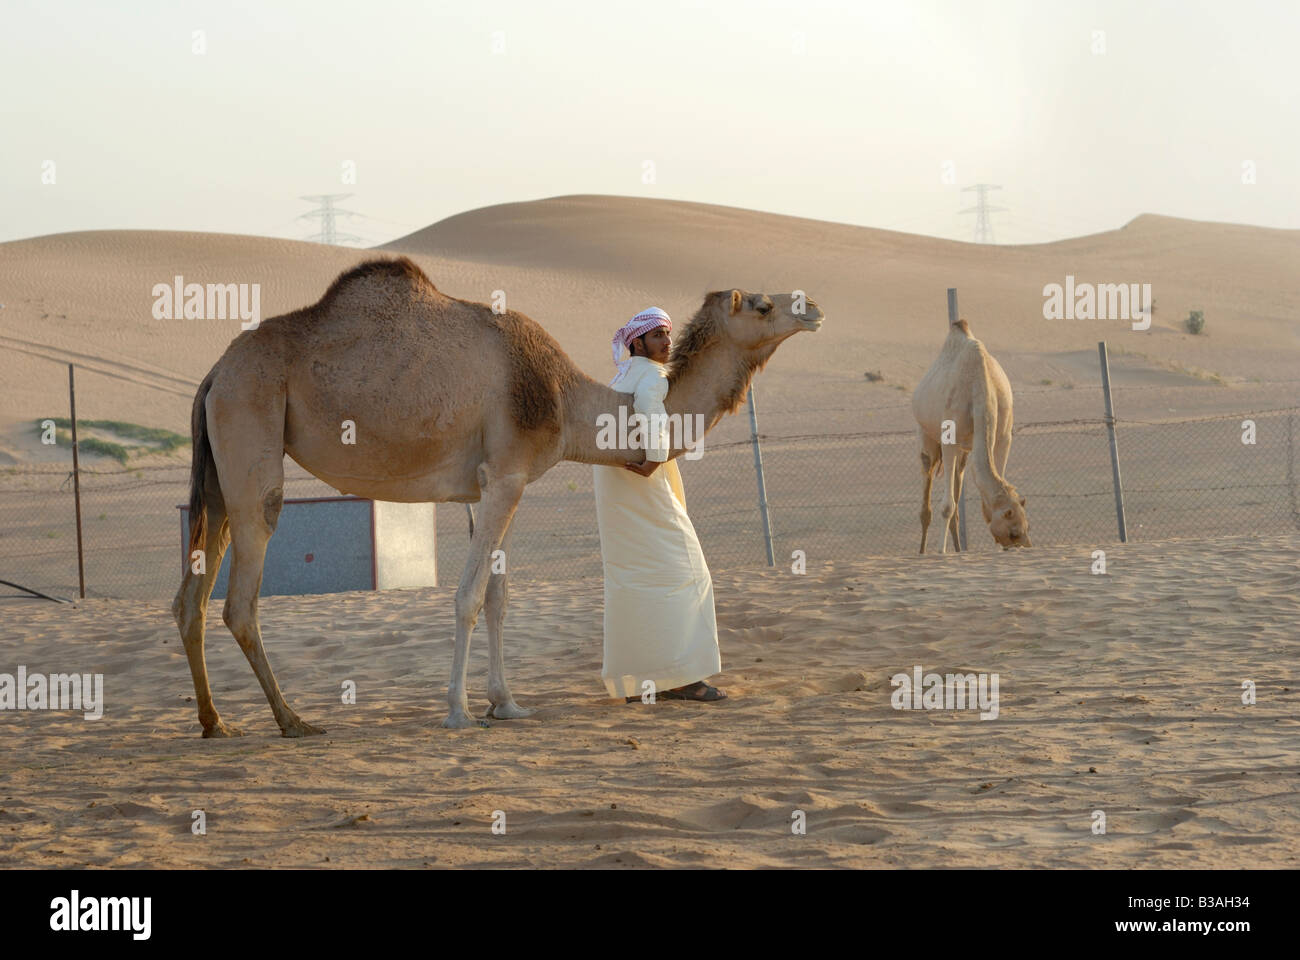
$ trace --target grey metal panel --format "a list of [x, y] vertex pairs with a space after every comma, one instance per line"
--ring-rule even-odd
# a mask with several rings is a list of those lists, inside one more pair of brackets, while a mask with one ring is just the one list
[[[276, 531], [268, 543], [260, 596], [313, 594], [374, 589], [374, 545], [371, 500], [358, 498], [284, 500]], [[232, 548], [227, 550], [212, 594], [212, 598], [223, 598], [227, 595]], [[182, 514], [187, 543], [189, 528], [188, 509], [183, 507]]]

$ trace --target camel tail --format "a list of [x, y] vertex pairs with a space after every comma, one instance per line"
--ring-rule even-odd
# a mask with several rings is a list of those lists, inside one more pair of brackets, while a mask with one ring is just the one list
[[205, 401], [214, 379], [211, 371], [201, 384], [196, 394], [192, 412], [192, 459], [189, 506], [190, 526], [190, 551], [203, 549], [206, 542], [207, 527], [206, 494], [205, 490], [208, 471], [212, 463], [212, 453], [207, 429]]

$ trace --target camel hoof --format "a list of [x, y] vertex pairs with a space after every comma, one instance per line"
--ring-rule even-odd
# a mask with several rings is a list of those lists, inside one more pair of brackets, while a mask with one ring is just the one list
[[325, 734], [325, 730], [302, 720], [299, 718], [295, 718], [289, 724], [282, 728], [282, 736], [289, 738], [297, 738]]
[[244, 731], [240, 728], [218, 721], [215, 726], [209, 728], [205, 728], [202, 733], [202, 738], [206, 739], [231, 738], [245, 736]]
[[453, 729], [485, 728], [490, 725], [484, 720], [477, 720], [463, 711], [459, 711], [449, 715], [441, 724], [442, 728]]
[[521, 707], [512, 701], [499, 705], [493, 704], [488, 710], [486, 716], [490, 718], [501, 719], [519, 719], [529, 717], [535, 713], [535, 709]]

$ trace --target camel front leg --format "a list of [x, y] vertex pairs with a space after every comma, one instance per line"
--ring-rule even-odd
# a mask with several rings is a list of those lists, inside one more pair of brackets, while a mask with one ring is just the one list
[[965, 451], [959, 451], [955, 461], [955, 468], [951, 479], [954, 486], [954, 503], [955, 507], [949, 521], [949, 529], [956, 551], [961, 553], [965, 548], [959, 535], [959, 523], [962, 488], [968, 455]]
[[492, 553], [499, 547], [513, 517], [526, 482], [524, 474], [499, 475], [485, 462], [478, 469], [481, 499], [466, 565], [456, 595], [456, 641], [448, 693], [449, 713], [441, 726], [460, 729], [487, 724], [470, 717], [467, 693], [467, 670], [470, 635], [484, 606], [491, 572]]
[[956, 502], [955, 498], [956, 460], [959, 452], [954, 444], [941, 444], [942, 470], [945, 478], [943, 486], [943, 500], [940, 512], [942, 527], [942, 533], [940, 553], [946, 553], [948, 537], [952, 529], [955, 518]]
[[503, 651], [503, 628], [508, 600], [508, 566], [513, 560], [510, 553], [513, 526], [511, 522], [499, 548], [503, 554], [503, 569], [490, 575], [486, 592], [485, 605], [489, 643], [489, 664], [488, 697], [491, 704], [485, 716], [498, 719], [515, 719], [527, 717], [533, 714], [534, 710], [520, 707], [513, 699], [505, 675]]
[[938, 444], [934, 444], [923, 436], [922, 441], [923, 446], [920, 455], [923, 474], [923, 496], [920, 517], [922, 529], [919, 554], [924, 555], [926, 551], [928, 528], [932, 518], [931, 499], [934, 474], [939, 465], [941, 456]]

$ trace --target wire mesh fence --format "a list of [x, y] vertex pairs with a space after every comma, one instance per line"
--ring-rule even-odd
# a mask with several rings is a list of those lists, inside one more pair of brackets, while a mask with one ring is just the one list
[[[679, 459], [689, 514], [712, 569], [767, 563], [752, 444], [760, 443], [776, 564], [789, 565], [793, 552], [802, 550], [809, 566], [870, 556], [916, 554], [919, 544], [922, 477], [914, 430], [886, 430], [831, 434], [748, 435], [748, 422], [736, 416], [709, 436], [699, 460]], [[1162, 422], [1119, 418], [1116, 423], [1130, 541], [1300, 530], [1300, 482], [1297, 478], [1297, 406]], [[86, 595], [169, 601], [179, 581], [183, 559], [179, 506], [188, 500], [188, 463], [176, 459], [125, 466], [82, 458], [81, 486]], [[1099, 417], [1017, 424], [1006, 475], [1025, 497], [1034, 546], [1114, 544], [1118, 536], [1106, 423]], [[0, 579], [70, 598], [79, 588], [70, 453], [66, 461], [0, 469]], [[513, 524], [509, 569], [514, 580], [556, 580], [602, 575], [592, 487], [593, 466], [561, 462], [528, 487]], [[441, 584], [457, 583], [468, 551], [468, 518], [464, 504], [437, 505], [437, 575]], [[979, 552], [998, 550], [982, 519], [970, 468], [966, 474], [967, 548]], [[334, 490], [286, 460], [285, 499], [334, 495]], [[931, 529], [931, 550], [940, 524], [937, 511]]]

